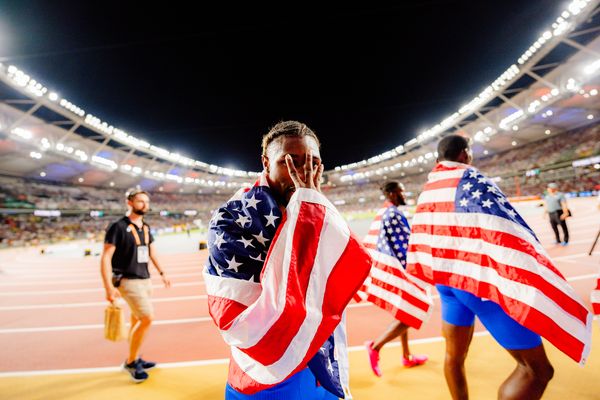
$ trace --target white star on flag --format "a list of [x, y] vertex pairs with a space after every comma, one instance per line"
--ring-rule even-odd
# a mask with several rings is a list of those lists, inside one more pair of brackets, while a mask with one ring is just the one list
[[228, 260], [225, 258], [226, 261], [229, 269], [233, 269], [236, 272], [238, 272], [238, 267], [242, 265], [242, 263], [238, 263], [235, 259], [235, 255], [233, 255], [231, 260]]
[[493, 203], [491, 200], [487, 199], [482, 202], [482, 206], [487, 208], [491, 208], [491, 207]]
[[468, 199], [464, 198], [459, 201], [461, 207], [467, 207], [468, 203]]
[[216, 225], [216, 223], [223, 219], [222, 217], [224, 213], [222, 212], [216, 212], [212, 220], [210, 221], [214, 224], [212, 225]]
[[254, 245], [252, 245], [252, 241], [251, 239], [247, 239], [243, 237], [240, 237], [242, 238], [236, 241], [238, 242], [242, 242], [244, 246], [244, 248], [249, 247], [247, 246], [254, 247]]
[[251, 235], [254, 236], [258, 242], [259, 242], [264, 246], [265, 246], [267, 241], [269, 241], [269, 239], [267, 239], [263, 236], [263, 232], [261, 230], [258, 235], [253, 235], [255, 234]]
[[266, 218], [267, 222], [266, 226], [267, 226], [271, 225], [275, 227], [275, 223], [276, 219], [279, 219], [280, 217], [273, 215], [273, 210], [271, 210], [269, 215], [265, 215], [264, 217]]
[[479, 199], [482, 194], [482, 192], [477, 189], [477, 190], [472, 193], [472, 197], [475, 198]]
[[463, 190], [468, 191], [474, 186], [469, 182], [466, 183], [462, 186]]
[[250, 198], [247, 198], [246, 200], [246, 204], [248, 208], [252, 208], [250, 207], [257, 209], [257, 204], [263, 200], [257, 200], [254, 195]]
[[219, 249], [221, 249], [221, 245], [224, 243], [226, 243], [226, 239], [225, 241], [224, 236], [225, 233], [221, 233], [221, 235], [217, 234], [215, 235], [216, 237], [214, 245]]
[[242, 214], [240, 214], [236, 220], [235, 222], [241, 227], [243, 228], [244, 227], [246, 223], [251, 222], [251, 218]]

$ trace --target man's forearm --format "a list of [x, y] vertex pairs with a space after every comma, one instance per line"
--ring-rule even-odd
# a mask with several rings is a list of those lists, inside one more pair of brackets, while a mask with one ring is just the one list
[[101, 273], [103, 282], [105, 289], [108, 289], [112, 287], [112, 270], [111, 261], [109, 260], [105, 260], [107, 259], [103, 256], [101, 259]]
[[154, 267], [160, 275], [163, 275], [164, 273], [163, 269], [160, 267], [155, 257], [151, 256], [150, 258]]

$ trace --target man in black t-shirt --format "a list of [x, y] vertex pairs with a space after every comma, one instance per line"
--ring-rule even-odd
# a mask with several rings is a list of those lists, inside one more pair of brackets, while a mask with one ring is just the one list
[[129, 372], [133, 380], [137, 383], [144, 381], [148, 378], [147, 370], [154, 367], [155, 363], [143, 360], [139, 356], [139, 351], [145, 336], [153, 320], [153, 308], [150, 299], [152, 288], [148, 266], [150, 259], [160, 275], [165, 286], [170, 288], [170, 282], [155, 257], [156, 253], [153, 243], [154, 239], [150, 232], [150, 228], [143, 220], [143, 215], [148, 212], [150, 199], [147, 192], [139, 190], [132, 190], [127, 193], [127, 203], [129, 211], [127, 215], [110, 225], [106, 233], [104, 248], [101, 260], [101, 272], [107, 300], [112, 303], [121, 296], [128, 304], [131, 310], [131, 325], [129, 333], [129, 355], [124, 364], [124, 369]]

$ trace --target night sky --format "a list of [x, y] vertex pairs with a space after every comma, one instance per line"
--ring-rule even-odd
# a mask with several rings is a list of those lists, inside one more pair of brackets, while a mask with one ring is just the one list
[[284, 119], [297, 119], [313, 127], [322, 140], [322, 155], [326, 169], [367, 158], [396, 147], [455, 111], [501, 74], [547, 29], [565, 7], [566, 1], [534, 0], [404, 1], [398, 6], [311, 6], [300, 3], [272, 8], [255, 4], [241, 7], [227, 1], [222, 7], [197, 5], [201, 10], [195, 12], [188, 2], [164, 1], [153, 7], [144, 2], [121, 2], [1, 1], [0, 6], [0, 62], [13, 64], [75, 104], [110, 123], [152, 143], [205, 162], [241, 169], [259, 171], [260, 139], [274, 123]]

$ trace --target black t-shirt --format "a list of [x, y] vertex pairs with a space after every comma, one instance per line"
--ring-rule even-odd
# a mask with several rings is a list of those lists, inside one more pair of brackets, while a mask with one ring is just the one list
[[149, 243], [145, 243], [144, 230], [140, 229], [125, 216], [109, 226], [105, 236], [105, 243], [115, 245], [116, 249], [112, 257], [112, 269], [114, 274], [122, 275], [124, 278], [135, 279], [144, 279], [149, 278], [148, 263], [137, 263], [137, 246], [135, 238], [131, 231], [131, 224], [137, 231], [141, 245], [148, 245], [154, 241], [148, 225], [144, 223], [148, 230], [149, 234]]

